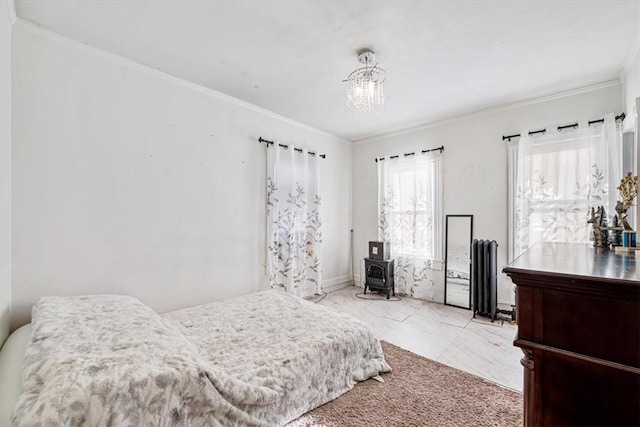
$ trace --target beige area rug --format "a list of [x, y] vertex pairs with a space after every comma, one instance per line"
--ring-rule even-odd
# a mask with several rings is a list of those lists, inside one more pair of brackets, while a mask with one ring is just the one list
[[522, 394], [499, 386], [473, 375], [420, 356], [383, 341], [382, 345], [386, 359], [393, 371], [383, 375], [384, 383], [371, 379], [358, 384], [350, 391], [338, 398], [304, 415], [287, 426], [291, 427], [316, 426], [338, 427], [385, 426], [523, 426], [523, 409]]

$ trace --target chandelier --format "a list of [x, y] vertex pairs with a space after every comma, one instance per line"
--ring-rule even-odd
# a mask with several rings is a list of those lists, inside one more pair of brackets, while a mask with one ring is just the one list
[[347, 103], [355, 112], [366, 112], [375, 111], [383, 108], [385, 103], [384, 90], [384, 83], [386, 76], [386, 72], [381, 68], [376, 65], [370, 66], [375, 60], [375, 53], [369, 49], [365, 48], [358, 51], [358, 61], [366, 66], [357, 69], [350, 73], [346, 80], [347, 84]]

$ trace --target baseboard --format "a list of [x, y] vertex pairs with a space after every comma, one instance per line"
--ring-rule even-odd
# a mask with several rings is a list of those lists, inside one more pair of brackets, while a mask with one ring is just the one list
[[323, 292], [330, 292], [334, 291], [353, 285], [353, 281], [352, 277], [348, 275], [343, 275], [345, 276], [340, 276], [329, 279], [323, 281], [322, 288]]
[[364, 286], [364, 280], [362, 280], [360, 275], [358, 274], [354, 274], [353, 279], [353, 285], [359, 287], [363, 288]]
[[499, 306], [510, 307], [514, 305], [515, 303], [516, 302], [506, 301], [498, 301], [497, 304]]

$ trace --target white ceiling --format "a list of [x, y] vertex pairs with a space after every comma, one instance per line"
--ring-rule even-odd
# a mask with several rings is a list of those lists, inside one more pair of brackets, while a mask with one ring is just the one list
[[[640, 1], [231, 1], [137, 1], [16, 0], [17, 16], [82, 42], [238, 98], [306, 124], [353, 141], [427, 123], [486, 108], [503, 105], [618, 78], [638, 38]], [[380, 66], [387, 71], [387, 108], [383, 113], [352, 113], [346, 106], [345, 85], [342, 81], [358, 64], [355, 52], [364, 46], [375, 49]]]

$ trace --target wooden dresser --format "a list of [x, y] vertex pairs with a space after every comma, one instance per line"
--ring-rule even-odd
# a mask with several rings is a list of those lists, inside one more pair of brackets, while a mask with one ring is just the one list
[[503, 270], [516, 284], [518, 334], [513, 344], [523, 350], [525, 426], [640, 426], [640, 276], [639, 259], [632, 255], [623, 255], [610, 250], [596, 249], [586, 244], [538, 243]]

